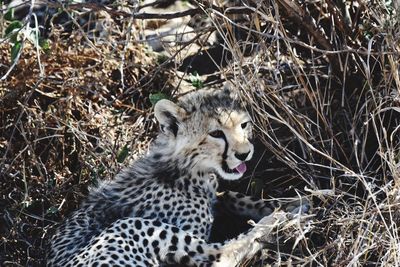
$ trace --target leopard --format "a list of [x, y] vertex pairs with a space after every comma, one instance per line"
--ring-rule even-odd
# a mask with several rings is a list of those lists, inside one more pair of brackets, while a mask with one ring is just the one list
[[[104, 180], [97, 187], [92, 188], [87, 198], [78, 209], [61, 224], [52, 238], [48, 258], [48, 266], [236, 266], [262, 250], [270, 240], [272, 230], [287, 217], [288, 211], [281, 211], [277, 209], [281, 203], [272, 202], [231, 191], [217, 192], [221, 180], [236, 181], [242, 178], [247, 170], [247, 166], [254, 153], [252, 121], [246, 106], [232, 89], [222, 88], [213, 90], [200, 89], [183, 96], [176, 102], [166, 99], [159, 100], [154, 106], [154, 115], [159, 124], [159, 133], [145, 154], [111, 180]], [[231, 239], [221, 242], [210, 242], [210, 233], [216, 214], [215, 205], [221, 206], [239, 215], [248, 216], [257, 222], [248, 230]], [[305, 212], [307, 208], [299, 204], [291, 212]]]

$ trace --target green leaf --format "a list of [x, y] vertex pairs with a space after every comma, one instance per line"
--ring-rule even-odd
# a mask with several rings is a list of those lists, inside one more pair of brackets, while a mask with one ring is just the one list
[[13, 31], [17, 29], [21, 29], [23, 25], [22, 24], [20, 21], [15, 21], [11, 22], [9, 26], [6, 28], [5, 33], [7, 35], [8, 35], [13, 32]]
[[15, 32], [9, 35], [10, 41], [10, 43], [15, 44], [17, 41], [18, 34], [19, 33]]
[[193, 86], [197, 89], [200, 89], [204, 87], [204, 84], [202, 80], [201, 79], [201, 78], [197, 72], [196, 71], [192, 74], [191, 74], [189, 78], [191, 82], [192, 86]]
[[129, 153], [129, 151], [127, 145], [125, 145], [118, 154], [117, 157], [117, 162], [120, 163], [124, 162], [124, 161], [127, 157]]
[[40, 47], [42, 48], [45, 53], [48, 53], [50, 50], [50, 44], [48, 39], [40, 39], [39, 42]]
[[167, 99], [167, 97], [164, 93], [158, 92], [159, 93], [150, 94], [149, 99], [152, 105], [154, 106], [159, 100], [163, 99]]
[[14, 44], [14, 45], [11, 49], [11, 60], [14, 62], [16, 59], [20, 51], [22, 46], [22, 42], [20, 41], [19, 41]]
[[4, 18], [6, 20], [11, 21], [15, 19], [14, 14], [15, 9], [13, 8], [11, 8], [5, 13]]

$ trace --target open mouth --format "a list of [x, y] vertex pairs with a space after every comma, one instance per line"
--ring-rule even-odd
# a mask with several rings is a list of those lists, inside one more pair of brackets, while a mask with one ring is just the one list
[[232, 169], [229, 168], [225, 161], [223, 163], [223, 168], [224, 172], [228, 173], [243, 174], [246, 172], [247, 168], [246, 164], [243, 162], [239, 164], [239, 165]]

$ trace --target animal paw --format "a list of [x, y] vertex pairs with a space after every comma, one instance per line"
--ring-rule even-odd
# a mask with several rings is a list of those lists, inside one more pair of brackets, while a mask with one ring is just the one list
[[257, 232], [257, 238], [255, 238], [255, 241], [260, 243], [263, 244], [270, 244], [275, 242], [276, 241], [276, 237], [273, 233], [275, 229], [290, 219], [290, 215], [286, 212], [280, 211], [276, 211], [271, 214], [262, 218], [258, 223], [254, 223], [253, 221], [248, 222], [254, 226], [253, 231]]

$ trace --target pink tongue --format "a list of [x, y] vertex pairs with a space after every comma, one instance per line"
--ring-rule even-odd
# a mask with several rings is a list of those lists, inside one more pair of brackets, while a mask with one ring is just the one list
[[235, 168], [235, 170], [242, 174], [246, 172], [247, 168], [246, 164], [244, 162], [242, 163]]

